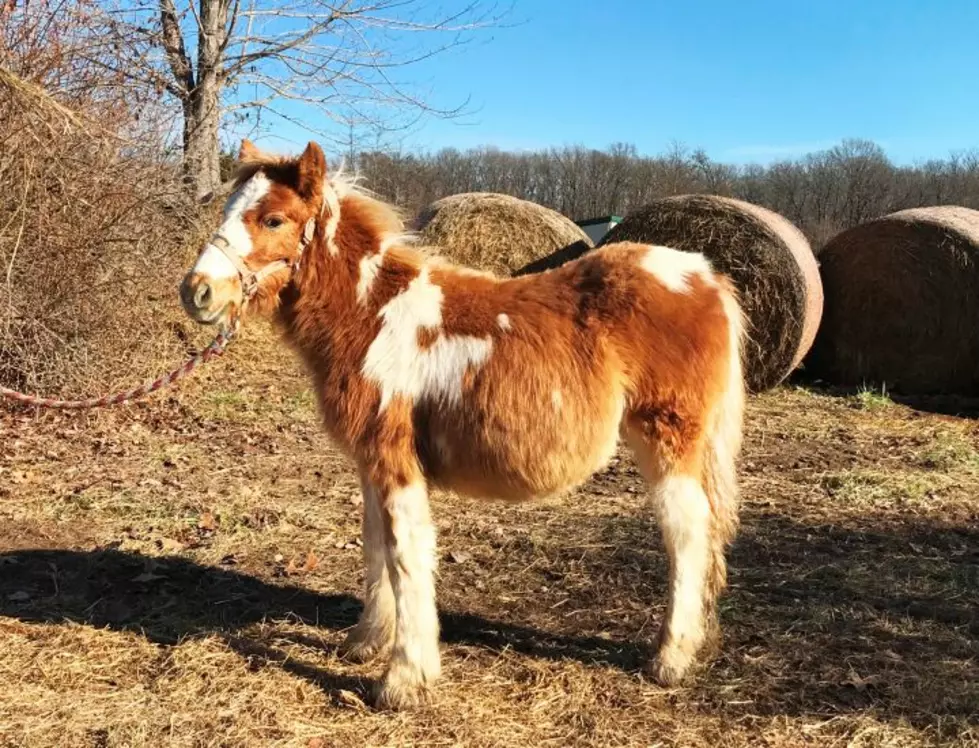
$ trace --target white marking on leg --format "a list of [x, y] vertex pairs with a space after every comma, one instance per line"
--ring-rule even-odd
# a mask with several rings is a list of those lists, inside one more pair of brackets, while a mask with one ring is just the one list
[[[271, 182], [262, 172], [258, 172], [231, 194], [225, 205], [223, 221], [216, 233], [220, 234], [228, 241], [231, 251], [244, 258], [250, 254], [253, 248], [251, 237], [243, 220], [244, 215], [259, 204], [271, 188]], [[214, 280], [235, 278], [238, 274], [237, 268], [221, 250], [209, 243], [199, 257], [193, 271]]]
[[410, 691], [429, 684], [440, 675], [439, 630], [434, 581], [436, 569], [436, 531], [430, 516], [426, 486], [419, 482], [394, 491], [387, 500], [393, 543], [387, 546], [388, 569], [394, 595], [397, 618], [394, 648], [384, 688], [390, 691]]
[[640, 266], [659, 280], [666, 288], [675, 293], [686, 293], [690, 292], [689, 275], [699, 275], [706, 284], [714, 285], [713, 272], [709, 261], [700, 253], [686, 252], [663, 246], [651, 246], [640, 262]]
[[364, 609], [356, 627], [351, 632], [345, 647], [356, 659], [367, 660], [388, 647], [393, 641], [395, 632], [396, 612], [393, 592], [388, 574], [386, 545], [380, 493], [362, 478], [363, 510], [363, 549], [366, 575]]
[[384, 320], [381, 329], [369, 348], [362, 366], [363, 375], [381, 388], [380, 411], [385, 408], [395, 394], [402, 394], [414, 400], [426, 399], [443, 399], [455, 404], [461, 400], [463, 377], [470, 367], [481, 367], [492, 351], [492, 339], [461, 335], [440, 335], [435, 342], [423, 350], [418, 346], [418, 331], [437, 329], [441, 324], [442, 289], [430, 281], [427, 267], [423, 269], [407, 288], [382, 307], [378, 315]]
[[497, 323], [500, 329], [504, 331], [509, 331], [511, 327], [510, 319], [508, 315], [504, 313], [502, 313], [497, 316]]
[[710, 534], [710, 507], [708, 499], [699, 481], [689, 476], [675, 475], [664, 478], [653, 490], [653, 497], [658, 513], [663, 535], [671, 560], [671, 577], [670, 600], [665, 627], [666, 636], [661, 641], [660, 657], [664, 665], [681, 674], [691, 663], [704, 638], [704, 598], [711, 551]]

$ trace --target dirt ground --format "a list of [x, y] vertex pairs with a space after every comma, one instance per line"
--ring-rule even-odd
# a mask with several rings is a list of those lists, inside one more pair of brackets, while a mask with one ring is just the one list
[[731, 589], [722, 602], [723, 650], [687, 686], [666, 691], [641, 678], [640, 664], [664, 610], [666, 573], [658, 531], [644, 504], [644, 487], [627, 453], [572, 496], [534, 505], [479, 504], [441, 493], [433, 499], [441, 547], [439, 594], [445, 675], [432, 708], [401, 715], [374, 711], [367, 696], [381, 665], [354, 666], [339, 661], [334, 649], [358, 614], [362, 579], [357, 485], [354, 475], [322, 435], [304, 376], [293, 359], [256, 332], [188, 382], [140, 404], [97, 415], [36, 415], [0, 406], [0, 746], [60, 747], [173, 746], [868, 746], [979, 745], [979, 425], [970, 417], [942, 415], [949, 403], [899, 404], [875, 393], [837, 394], [789, 385], [751, 400], [744, 460], [742, 529], [731, 552]]

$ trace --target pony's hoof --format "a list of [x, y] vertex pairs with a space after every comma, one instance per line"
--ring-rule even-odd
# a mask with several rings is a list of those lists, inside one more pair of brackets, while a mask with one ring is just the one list
[[390, 673], [378, 686], [375, 696], [375, 705], [378, 710], [399, 711], [405, 711], [427, 706], [433, 703], [434, 695], [432, 687], [427, 684], [398, 677], [392, 678]]
[[691, 668], [694, 659], [677, 648], [660, 649], [658, 654], [646, 665], [645, 672], [660, 686], [666, 688], [676, 687], [682, 684]]

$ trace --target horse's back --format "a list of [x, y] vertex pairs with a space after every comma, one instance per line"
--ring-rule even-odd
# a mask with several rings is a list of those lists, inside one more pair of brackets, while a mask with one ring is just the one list
[[448, 334], [491, 341], [489, 356], [465, 378], [462, 399], [456, 404], [441, 402], [418, 403], [416, 414], [419, 453], [432, 479], [461, 491], [519, 499], [559, 491], [578, 483], [606, 464], [615, 451], [623, 419], [636, 412], [656, 412], [667, 418], [690, 417], [705, 406], [709, 386], [719, 375], [718, 359], [727, 340], [721, 294], [725, 287], [702, 258], [659, 247], [624, 243], [598, 249], [564, 266], [538, 275], [503, 280], [467, 275], [434, 277], [441, 286]]

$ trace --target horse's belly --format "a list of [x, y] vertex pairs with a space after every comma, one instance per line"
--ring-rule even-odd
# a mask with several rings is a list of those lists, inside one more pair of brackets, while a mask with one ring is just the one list
[[606, 465], [615, 452], [618, 443], [621, 408], [614, 403], [597, 415], [593, 412], [587, 417], [581, 413], [509, 413], [489, 417], [485, 414], [455, 423], [450, 419], [437, 419], [430, 424], [427, 466], [430, 477], [435, 484], [469, 496], [515, 500], [538, 498], [563, 492], [580, 484]]

